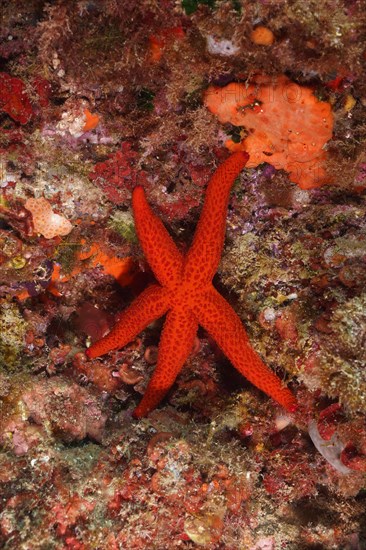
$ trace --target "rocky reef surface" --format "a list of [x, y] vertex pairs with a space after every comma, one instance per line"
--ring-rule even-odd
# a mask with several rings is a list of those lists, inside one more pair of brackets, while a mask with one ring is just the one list
[[[161, 550], [179, 548], [217, 550], [361, 550], [366, 548], [366, 79], [366, 16], [362, 0], [258, 0], [146, 0], [127, 2], [120, 0], [0, 0], [2, 19], [0, 34], [0, 545], [5, 550]], [[126, 347], [90, 361], [84, 351], [109, 331], [121, 311], [154, 279], [136, 237], [131, 207], [131, 190], [142, 184], [150, 202], [183, 253], [189, 248], [202, 206], [206, 184], [217, 166], [234, 150], [247, 150], [252, 157], [231, 191], [224, 256], [213, 282], [240, 316], [255, 350], [295, 394], [300, 407], [291, 415], [241, 377], [201, 328], [190, 356], [171, 391], [159, 407], [139, 422], [131, 417], [156, 365], [161, 322], [152, 324]]]

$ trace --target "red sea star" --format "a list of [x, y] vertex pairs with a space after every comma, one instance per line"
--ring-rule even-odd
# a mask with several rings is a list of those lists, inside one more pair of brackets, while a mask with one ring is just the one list
[[279, 379], [261, 360], [251, 346], [240, 319], [231, 307], [212, 285], [212, 279], [219, 264], [225, 236], [226, 215], [230, 190], [234, 181], [248, 160], [248, 153], [238, 152], [229, 157], [215, 172], [208, 185], [203, 209], [190, 250], [183, 256], [178, 250], [160, 219], [154, 214], [146, 200], [144, 189], [140, 186], [134, 188], [132, 199], [136, 230], [147, 260], [159, 283], [150, 286], [125, 310], [117, 324], [110, 333], [89, 348], [86, 353], [89, 358], [95, 358], [117, 348], [123, 347], [155, 319], [167, 314], [159, 346], [157, 365], [142, 400], [134, 412], [134, 416], [139, 418], [147, 414], [158, 405], [173, 384], [192, 348], [198, 325], [202, 325], [214, 339], [238, 371], [256, 386], [290, 411], [296, 410], [296, 399], [288, 388], [284, 387]]

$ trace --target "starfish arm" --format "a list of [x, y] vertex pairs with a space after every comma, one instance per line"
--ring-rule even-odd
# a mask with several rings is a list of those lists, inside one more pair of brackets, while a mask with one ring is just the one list
[[246, 152], [241, 151], [233, 154], [216, 170], [209, 183], [206, 191], [205, 200], [200, 218], [197, 226], [192, 245], [187, 254], [184, 273], [187, 280], [194, 282], [197, 286], [209, 283], [212, 279], [219, 264], [225, 237], [226, 217], [230, 191], [235, 180], [245, 165], [249, 157]]
[[239, 317], [223, 297], [213, 288], [213, 287], [205, 293], [205, 302], [196, 306], [194, 312], [197, 316], [199, 324], [203, 326], [216, 342], [237, 370], [254, 385], [275, 400], [285, 408], [291, 412], [295, 410], [297, 406], [296, 399], [289, 389], [283, 386], [281, 381], [262, 361], [259, 356], [250, 345], [248, 337]]
[[140, 418], [146, 415], [158, 405], [173, 384], [183, 365], [192, 349], [195, 337], [198, 327], [197, 321], [190, 310], [183, 310], [180, 308], [168, 312], [159, 344], [158, 359], [157, 365], [150, 381], [148, 385], [142, 400], [133, 413], [135, 417]]
[[86, 355], [90, 358], [98, 357], [107, 353], [112, 350], [123, 347], [132, 340], [145, 328], [153, 321], [165, 314], [170, 306], [169, 299], [169, 293], [164, 289], [158, 285], [151, 285], [141, 293], [123, 313], [119, 320], [111, 331], [99, 341], [94, 344], [86, 351]]
[[154, 213], [147, 201], [143, 187], [138, 186], [133, 189], [132, 201], [136, 230], [139, 240], [148, 262], [157, 279], [161, 285], [170, 287], [181, 276], [182, 268], [182, 257], [175, 244], [162, 222]]

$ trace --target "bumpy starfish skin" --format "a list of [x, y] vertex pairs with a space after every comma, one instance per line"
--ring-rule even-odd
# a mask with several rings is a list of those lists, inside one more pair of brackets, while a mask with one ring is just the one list
[[154, 214], [146, 200], [143, 188], [139, 186], [133, 190], [133, 209], [137, 234], [148, 262], [159, 283], [148, 287], [123, 313], [116, 325], [109, 334], [89, 348], [86, 352], [89, 358], [94, 358], [125, 345], [154, 320], [167, 313], [159, 345], [157, 365], [142, 400], [134, 412], [135, 417], [140, 418], [156, 407], [173, 384], [192, 348], [198, 325], [203, 326], [214, 339], [238, 371], [252, 383], [290, 411], [296, 410], [296, 400], [290, 390], [282, 385], [281, 381], [261, 360], [251, 346], [240, 319], [231, 307], [212, 285], [212, 279], [218, 267], [225, 238], [226, 214], [231, 186], [248, 160], [248, 153], [238, 152], [229, 157], [216, 171], [208, 184], [204, 205], [191, 247], [185, 257], [179, 251], [159, 218]]

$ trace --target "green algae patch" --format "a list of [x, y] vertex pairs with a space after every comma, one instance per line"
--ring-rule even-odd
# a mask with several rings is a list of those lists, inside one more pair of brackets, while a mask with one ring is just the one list
[[117, 233], [124, 239], [128, 242], [134, 244], [138, 242], [134, 225], [133, 219], [130, 213], [120, 211], [116, 211], [109, 220], [108, 225], [109, 228]]
[[11, 302], [7, 302], [4, 300], [0, 302], [0, 369], [11, 371], [18, 367], [20, 360], [20, 353], [23, 347], [27, 324], [22, 317], [20, 312], [16, 304]]

